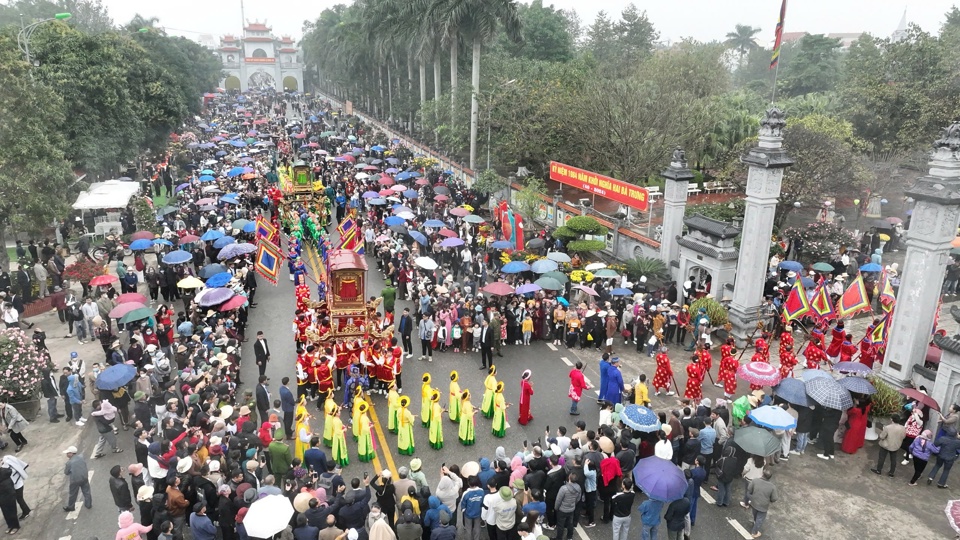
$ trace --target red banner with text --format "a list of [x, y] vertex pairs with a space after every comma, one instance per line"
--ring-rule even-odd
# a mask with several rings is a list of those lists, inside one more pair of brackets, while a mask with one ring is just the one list
[[642, 211], [646, 211], [648, 207], [648, 193], [646, 189], [641, 187], [561, 163], [552, 161], [550, 165], [550, 179], [621, 203]]

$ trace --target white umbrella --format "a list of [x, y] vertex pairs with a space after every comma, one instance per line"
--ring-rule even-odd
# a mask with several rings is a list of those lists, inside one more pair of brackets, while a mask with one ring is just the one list
[[585, 267], [585, 270], [589, 271], [593, 271], [601, 269], [606, 268], [607, 265], [604, 263], [591, 263]]
[[248, 536], [258, 538], [269, 538], [285, 529], [288, 525], [295, 511], [289, 499], [281, 495], [268, 495], [252, 503], [243, 522]]
[[547, 254], [547, 258], [556, 262], [561, 263], [571, 263], [571, 258], [567, 254], [559, 252], [551, 252]]
[[428, 270], [434, 270], [438, 268], [438, 263], [432, 259], [428, 257], [417, 257], [414, 262], [418, 267]]
[[397, 216], [402, 218], [406, 220], [411, 220], [415, 218], [415, 216], [412, 212], [408, 212], [404, 211], [397, 214]]
[[355, 175], [355, 178], [361, 180], [366, 179], [370, 177], [370, 175], [364, 172], [360, 172]]

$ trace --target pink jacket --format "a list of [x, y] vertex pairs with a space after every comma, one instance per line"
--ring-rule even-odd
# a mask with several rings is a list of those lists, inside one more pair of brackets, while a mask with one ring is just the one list
[[120, 514], [118, 522], [120, 529], [116, 535], [115, 540], [142, 540], [141, 534], [151, 532], [152, 526], [145, 526], [139, 523], [135, 522], [133, 514], [129, 511], [125, 511]]

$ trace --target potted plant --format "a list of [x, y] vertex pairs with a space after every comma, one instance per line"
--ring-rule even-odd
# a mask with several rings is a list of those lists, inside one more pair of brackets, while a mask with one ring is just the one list
[[877, 429], [880, 420], [888, 419], [903, 410], [904, 402], [904, 396], [894, 388], [885, 382], [879, 376], [871, 376], [867, 378], [876, 389], [876, 393], [871, 396], [871, 407], [870, 416], [868, 419], [868, 428], [865, 437], [866, 440], [877, 440], [879, 436]]
[[8, 398], [9, 402], [29, 421], [35, 419], [40, 407], [40, 386], [44, 369], [53, 369], [53, 364], [49, 356], [36, 350], [32, 340], [21, 329], [9, 328], [0, 331], [0, 395]]

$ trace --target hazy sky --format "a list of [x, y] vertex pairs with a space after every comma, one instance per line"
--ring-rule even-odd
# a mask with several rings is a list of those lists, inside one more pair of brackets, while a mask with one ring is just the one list
[[[786, 30], [818, 33], [841, 32], [867, 32], [886, 37], [895, 29], [906, 7], [908, 21], [917, 24], [927, 31], [937, 33], [945, 13], [957, 0], [857, 0], [790, 0], [787, 11]], [[677, 40], [684, 37], [692, 37], [701, 41], [719, 40], [738, 23], [761, 27], [760, 42], [765, 44], [772, 39], [781, 0], [676, 0], [671, 2], [640, 0], [634, 2], [642, 10], [646, 10], [662, 39]], [[160, 2], [137, 0], [102, 0], [118, 23], [127, 21], [137, 13], [147, 16], [156, 16], [170, 32], [196, 38], [201, 32], [217, 36], [227, 33], [238, 33], [241, 26], [240, 0], [167, 0]], [[245, 14], [248, 20], [267, 20], [277, 34], [288, 34], [300, 38], [303, 20], [314, 20], [324, 8], [340, 3], [334, 0], [244, 0]], [[552, 0], [556, 8], [577, 10], [584, 25], [589, 24], [601, 9], [614, 16], [631, 2], [627, 0]]]

